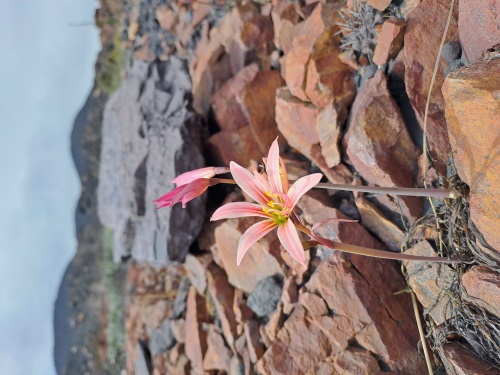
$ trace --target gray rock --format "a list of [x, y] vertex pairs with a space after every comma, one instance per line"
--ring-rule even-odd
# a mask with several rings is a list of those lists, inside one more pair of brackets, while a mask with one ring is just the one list
[[137, 343], [136, 348], [136, 353], [137, 355], [135, 363], [135, 374], [138, 375], [150, 375], [151, 373], [152, 368], [151, 364], [151, 360], [144, 350], [143, 346], [141, 343]]
[[160, 326], [152, 332], [150, 339], [150, 349], [153, 356], [161, 355], [170, 349], [175, 345], [176, 341], [172, 331], [170, 321], [169, 319], [165, 319]]
[[170, 318], [175, 319], [180, 318], [186, 309], [187, 298], [190, 286], [190, 282], [188, 278], [183, 278], [180, 282], [177, 291], [176, 297], [172, 308], [172, 312]]
[[152, 201], [172, 190], [175, 186], [169, 182], [179, 174], [192, 169], [203, 167], [204, 162], [200, 149], [200, 119], [190, 110], [189, 101], [191, 85], [185, 64], [179, 59], [173, 57], [164, 62], [156, 61], [149, 63], [136, 60], [121, 86], [108, 102], [103, 116], [102, 151], [98, 192], [98, 209], [100, 219], [104, 225], [114, 230], [114, 248], [115, 260], [130, 256], [137, 260], [163, 266], [173, 261], [183, 261], [189, 247], [200, 231], [205, 212], [205, 198], [197, 198], [184, 209], [178, 204], [172, 209], [166, 208], [156, 210]]
[[460, 58], [461, 52], [461, 47], [459, 42], [457, 41], [449, 41], [443, 45], [442, 53], [441, 55], [443, 59], [444, 59], [449, 63]]
[[283, 278], [279, 275], [275, 275], [266, 278], [259, 281], [247, 300], [247, 305], [260, 317], [264, 317], [271, 314], [275, 311], [280, 300], [283, 286]]

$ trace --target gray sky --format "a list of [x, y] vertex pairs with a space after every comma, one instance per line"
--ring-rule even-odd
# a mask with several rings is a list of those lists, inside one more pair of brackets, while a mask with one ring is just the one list
[[0, 213], [0, 374], [18, 375], [31, 374], [50, 375], [55, 374], [53, 362], [53, 308], [59, 283], [66, 267], [76, 250], [74, 211], [81, 188], [70, 155], [70, 135], [73, 121], [91, 89], [94, 75], [94, 65], [100, 45], [97, 31], [93, 26], [69, 27], [69, 23], [92, 22], [97, 2], [93, 0], [0, 0], [0, 202], [2, 209]]

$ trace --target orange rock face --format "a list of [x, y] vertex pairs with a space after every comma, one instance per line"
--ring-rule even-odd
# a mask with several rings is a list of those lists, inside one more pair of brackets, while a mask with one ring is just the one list
[[406, 28], [406, 22], [400, 19], [391, 18], [384, 22], [382, 26], [382, 29], [379, 35], [373, 58], [373, 62], [378, 65], [383, 65], [396, 56], [397, 53], [401, 48], [404, 38], [404, 32]]
[[[405, 84], [409, 99], [422, 128], [426, 101], [437, 55], [447, 18], [450, 4], [448, 0], [422, 1], [408, 16], [408, 25], [405, 33], [404, 42]], [[430, 101], [427, 130], [430, 148], [434, 157], [437, 161], [435, 167], [440, 173], [445, 173], [445, 163], [451, 150], [449, 142], [446, 121], [444, 115], [444, 100], [440, 89], [444, 80], [444, 73], [448, 68], [448, 64], [445, 60], [441, 59]], [[445, 42], [458, 41], [458, 7], [455, 8]]]
[[455, 162], [459, 176], [470, 186], [470, 212], [472, 220], [483, 235], [486, 242], [497, 251], [500, 251], [500, 218], [498, 208], [500, 204], [500, 162], [499, 158], [500, 146], [500, 71], [500, 60], [494, 59], [490, 61], [481, 61], [455, 71], [448, 76], [443, 87], [443, 92], [446, 102], [446, 116], [452, 149], [456, 151]]
[[462, 276], [462, 282], [467, 292], [467, 296], [463, 298], [468, 298], [472, 297], [473, 301], [493, 314], [500, 317], [500, 274], [491, 270], [486, 267], [473, 267]]

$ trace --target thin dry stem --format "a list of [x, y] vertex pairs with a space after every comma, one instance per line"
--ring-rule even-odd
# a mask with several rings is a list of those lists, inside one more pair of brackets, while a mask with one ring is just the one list
[[415, 315], [415, 317], [423, 349], [427, 367], [428, 369], [429, 375], [434, 375], [433, 371], [429, 353], [423, 328], [418, 307], [418, 303], [414, 292], [410, 291], [411, 298]]

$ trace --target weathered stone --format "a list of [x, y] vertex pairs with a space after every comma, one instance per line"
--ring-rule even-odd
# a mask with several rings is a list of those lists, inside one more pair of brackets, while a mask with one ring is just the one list
[[280, 1], [276, 1], [271, 13], [274, 30], [274, 40], [276, 47], [284, 51], [286, 55], [292, 47], [293, 36], [299, 28], [295, 27], [300, 21], [300, 16], [298, 10], [298, 4], [287, 0], [282, 0]]
[[312, 375], [327, 375], [331, 374], [348, 375], [352, 374], [373, 375], [381, 374], [383, 373], [377, 361], [370, 352], [356, 347], [353, 347], [342, 351], [335, 356], [329, 357], [322, 361], [315, 367], [315, 371], [310, 373]]
[[328, 167], [333, 168], [341, 163], [341, 151], [339, 147], [340, 138], [342, 134], [341, 130], [347, 118], [347, 111], [345, 107], [337, 104], [324, 108], [319, 114], [316, 120], [316, 127], [321, 147], [321, 152]]
[[[178, 22], [178, 17], [176, 13], [168, 8], [167, 6], [160, 6], [156, 11], [156, 18], [158, 22], [162, 28], [171, 32], [174, 31], [175, 27]], [[133, 41], [133, 37], [132, 39], [128, 38]]]
[[236, 334], [236, 319], [232, 308], [234, 300], [234, 288], [229, 283], [226, 273], [213, 262], [208, 268], [207, 276], [210, 295], [215, 306], [216, 310], [222, 329], [225, 338], [230, 348], [233, 348], [234, 338]]
[[170, 321], [170, 325], [172, 330], [173, 335], [175, 339], [178, 343], [184, 343], [186, 338], [186, 333], [185, 320], [183, 319], [176, 319]]
[[[238, 95], [238, 100], [242, 108], [242, 110], [251, 129], [255, 140], [262, 155], [267, 155], [272, 142], [280, 135], [276, 125], [275, 114], [276, 90], [285, 84], [277, 70], [268, 70], [266, 71], [258, 71], [252, 81], [249, 82]], [[281, 137], [280, 142], [285, 142]]]
[[[405, 33], [404, 43], [405, 59], [405, 84], [409, 99], [422, 129], [426, 102], [438, 52], [449, 11], [450, 4], [448, 0], [422, 1], [408, 16], [408, 26]], [[433, 157], [436, 161], [434, 168], [444, 175], [446, 170], [445, 165], [448, 155], [451, 151], [444, 112], [444, 101], [440, 88], [444, 80], [444, 74], [449, 68], [449, 63], [441, 59], [430, 98], [427, 128], [428, 139]], [[458, 13], [458, 7], [455, 7], [445, 42], [458, 40], [458, 29], [457, 25]]]
[[189, 77], [181, 61], [173, 56], [169, 61], [148, 63], [136, 62], [119, 89], [107, 103], [103, 119], [102, 148], [98, 194], [98, 209], [101, 222], [114, 231], [114, 252], [115, 260], [130, 256], [138, 260], [159, 264], [166, 264], [171, 260], [182, 261], [199, 232], [204, 218], [204, 198], [197, 198], [184, 209], [179, 205], [171, 209], [156, 210], [151, 202], [175, 187], [169, 181], [182, 172], [202, 167], [203, 161], [199, 141], [199, 119], [186, 107], [191, 88]]
[[137, 353], [137, 357], [134, 366], [135, 374], [140, 375], [150, 375], [151, 363], [151, 361], [147, 359], [146, 354], [145, 356], [144, 350], [141, 344], [137, 343], [135, 352]]
[[202, 326], [204, 322], [208, 322], [208, 315], [206, 309], [206, 301], [202, 296], [198, 295], [195, 288], [191, 287], [189, 291], [187, 302], [186, 318], [185, 322], [186, 332], [186, 337], [189, 338], [185, 343], [186, 356], [191, 360], [191, 367], [197, 371], [203, 371], [203, 359], [207, 349], [207, 333]]
[[[403, 261], [408, 273], [408, 282], [414, 292], [427, 313], [431, 316], [437, 325], [444, 323], [447, 319], [451, 318], [451, 311], [447, 306], [450, 300], [447, 292], [454, 282], [456, 277], [453, 271], [445, 264], [415, 261]], [[404, 253], [406, 254], [424, 256], [436, 256], [435, 252], [427, 241], [421, 241]]]
[[337, 101], [348, 106], [352, 101], [355, 94], [355, 86], [352, 74], [348, 66], [342, 63], [338, 57], [340, 50], [340, 36], [334, 36], [338, 30], [336, 23], [340, 18], [338, 13], [339, 5], [327, 5], [319, 3], [314, 9], [312, 13], [303, 23], [293, 39], [291, 49], [285, 56], [285, 63], [284, 78], [291, 93], [302, 101], [310, 101], [321, 108]]
[[283, 305], [283, 311], [286, 315], [290, 314], [294, 307], [296, 302], [298, 301], [298, 294], [296, 280], [296, 276], [290, 276], [285, 279], [283, 286], [281, 297], [281, 301]]
[[471, 350], [468, 350], [458, 343], [452, 343], [444, 346], [445, 358], [442, 357], [444, 363], [448, 365], [448, 372], [460, 375], [480, 375], [487, 374], [496, 375], [500, 374], [499, 370], [493, 368], [487, 363], [481, 360], [472, 354]]
[[207, 286], [207, 282], [205, 273], [208, 266], [213, 260], [213, 256], [209, 252], [201, 255], [196, 256], [189, 254], [187, 255], [183, 265], [189, 279], [191, 283], [197, 290], [202, 295], [205, 291]]
[[459, 13], [458, 26], [460, 38], [467, 60], [472, 63], [480, 59], [483, 53], [488, 49], [500, 43], [500, 0], [463, 0], [459, 2]]
[[[417, 166], [417, 158], [420, 152], [413, 143], [398, 107], [387, 88], [387, 78], [380, 69], [374, 77], [369, 80], [358, 95], [352, 107], [346, 135], [344, 140], [347, 154], [351, 163], [369, 183], [382, 186], [415, 187], [413, 173]], [[422, 202], [416, 197], [401, 197], [403, 212], [410, 217], [418, 218], [422, 211]]]
[[273, 249], [277, 251], [279, 246], [276, 236], [270, 233], [253, 246], [247, 253], [238, 267], [236, 263], [236, 252], [238, 243], [245, 230], [257, 220], [244, 218], [242, 219], [230, 219], [225, 222], [215, 230], [216, 243], [221, 261], [228, 276], [229, 283], [236, 287], [241, 289], [247, 293], [251, 293], [259, 281], [275, 274], [283, 274], [277, 259], [269, 252]]
[[269, 316], [275, 311], [280, 299], [283, 286], [283, 277], [279, 274], [264, 278], [258, 282], [253, 290], [250, 294], [247, 301], [248, 307], [254, 311], [257, 316], [262, 317]]
[[238, 323], [242, 323], [249, 319], [253, 316], [253, 311], [247, 306], [246, 301], [244, 297], [244, 292], [240, 289], [235, 289], [234, 293], [233, 310], [235, 318]]
[[161, 325], [156, 329], [152, 333], [150, 339], [150, 346], [152, 356], [157, 356], [162, 354], [167, 351], [175, 344], [175, 340], [169, 319], [165, 319]]
[[500, 274], [485, 267], [476, 266], [470, 269], [462, 277], [462, 283], [466, 292], [463, 298], [471, 300], [476, 304], [484, 308], [494, 315], [500, 318]]
[[377, 40], [377, 43], [372, 60], [375, 64], [380, 65], [386, 64], [389, 61], [394, 58], [401, 48], [403, 43], [406, 26], [406, 22], [403, 20], [395, 18], [390, 18], [383, 23], [382, 28]]
[[250, 359], [252, 363], [256, 363], [262, 356], [264, 352], [264, 348], [260, 338], [259, 331], [259, 323], [255, 320], [250, 320], [244, 323], [244, 332], [245, 336]]
[[326, 303], [321, 297], [315, 294], [307, 292], [305, 292], [300, 295], [299, 300], [300, 305], [306, 308], [306, 309], [311, 316], [319, 316], [328, 315], [329, 313]]
[[395, 252], [399, 252], [401, 247], [405, 240], [405, 234], [398, 226], [384, 216], [382, 212], [372, 203], [364, 197], [360, 197], [356, 199], [356, 206], [361, 216], [361, 224], [380, 239], [388, 248]]
[[400, 9], [401, 13], [406, 20], [409, 16], [414, 9], [419, 5], [422, 0], [403, 0], [400, 6]]
[[366, 0], [367, 4], [376, 9], [380, 11], [383, 11], [387, 9], [387, 8], [390, 4], [392, 0]]
[[224, 340], [222, 336], [213, 325], [210, 325], [208, 329], [207, 342], [207, 350], [203, 360], [203, 370], [207, 371], [216, 370], [229, 371], [231, 358], [232, 356], [231, 352], [224, 344]]
[[500, 59], [494, 59], [490, 61], [481, 61], [455, 71], [448, 76], [443, 87], [443, 93], [446, 99], [446, 116], [452, 149], [456, 151], [455, 162], [458, 174], [470, 187], [470, 215], [472, 220], [484, 237], [487, 244], [496, 250], [500, 252], [500, 219], [497, 208], [500, 203], [500, 163], [498, 159], [500, 132], [500, 74]]
[[[282, 88], [277, 90], [276, 105], [276, 120], [278, 128], [291, 146], [316, 163], [329, 180], [335, 183], [345, 184], [350, 182], [352, 175], [344, 164], [339, 164], [330, 169], [321, 149], [320, 140], [324, 143], [329, 139], [333, 140], [337, 138], [343, 122], [343, 110], [336, 111], [333, 107], [322, 110], [309, 103], [304, 102], [292, 96], [286, 88]], [[340, 161], [340, 153], [336, 154], [338, 147], [335, 142], [327, 147], [324, 152], [328, 157], [330, 164]], [[330, 117], [327, 115], [335, 113], [335, 117]], [[321, 139], [318, 132], [321, 131]], [[321, 115], [324, 110], [325, 114]]]
[[247, 119], [237, 98], [246, 85], [254, 79], [259, 69], [257, 64], [252, 64], [240, 70], [236, 76], [227, 81], [212, 97], [211, 102], [215, 117], [219, 126], [222, 131], [231, 131], [244, 126], [248, 125]]

